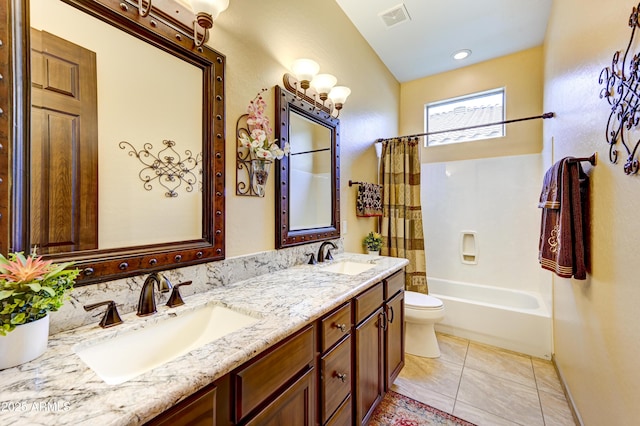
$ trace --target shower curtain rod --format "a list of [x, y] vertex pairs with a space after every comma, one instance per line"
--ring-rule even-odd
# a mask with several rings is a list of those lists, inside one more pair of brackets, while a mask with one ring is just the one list
[[556, 115], [552, 112], [548, 112], [541, 115], [522, 118], [491, 123], [470, 126], [454, 129], [443, 130], [409, 135], [401, 136], [393, 138], [381, 138], [376, 140], [376, 144], [378, 142], [392, 141], [391, 140], [399, 138], [416, 138], [420, 136], [427, 136], [444, 133], [466, 130], [497, 125], [508, 124], [518, 122], [531, 120], [536, 119], [545, 119], [552, 118]]

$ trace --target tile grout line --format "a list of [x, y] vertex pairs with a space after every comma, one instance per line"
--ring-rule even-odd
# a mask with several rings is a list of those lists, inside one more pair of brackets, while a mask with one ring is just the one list
[[536, 370], [533, 364], [533, 360], [531, 360], [532, 364], [532, 368], [534, 376], [534, 377], [538, 399], [539, 404], [543, 422], [543, 425], [547, 426], [546, 425], [546, 419], [544, 414], [544, 410], [542, 400], [540, 394], [540, 389], [538, 384], [538, 380], [536, 372]]
[[462, 379], [463, 374], [466, 367], [466, 363], [469, 350], [469, 345], [470, 341], [466, 338], [466, 348], [462, 365], [462, 367], [455, 396], [451, 414], [453, 415], [454, 412], [458, 401], [458, 396]]

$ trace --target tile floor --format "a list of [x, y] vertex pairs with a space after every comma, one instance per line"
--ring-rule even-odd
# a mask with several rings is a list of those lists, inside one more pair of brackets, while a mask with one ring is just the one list
[[407, 354], [405, 366], [392, 387], [395, 391], [481, 426], [576, 426], [554, 368], [552, 362], [477, 343], [450, 335], [438, 334], [442, 357], [435, 359], [422, 358]]

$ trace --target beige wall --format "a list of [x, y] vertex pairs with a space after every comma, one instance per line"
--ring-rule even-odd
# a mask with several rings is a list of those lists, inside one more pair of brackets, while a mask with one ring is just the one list
[[348, 251], [362, 252], [361, 240], [376, 224], [373, 218], [360, 219], [355, 217], [355, 188], [348, 188], [348, 179], [372, 182], [376, 180], [376, 157], [372, 142], [379, 137], [397, 134], [400, 86], [334, 1], [300, 0], [293, 2], [285, 0], [258, 1], [252, 0], [234, 0], [214, 24], [209, 44], [226, 56], [226, 132], [227, 136], [226, 175], [226, 249], [228, 257], [274, 249], [274, 177], [269, 178], [267, 194], [264, 198], [235, 196], [235, 124], [238, 116], [244, 113], [248, 103], [262, 87], [270, 88], [266, 98], [273, 118], [273, 85], [282, 85], [282, 77], [296, 58], [307, 57], [315, 60], [321, 65], [321, 72], [333, 73], [338, 79], [338, 84], [350, 87], [353, 91], [340, 115], [341, 123], [340, 171], [341, 181], [341, 219], [348, 221], [344, 247]]
[[[506, 95], [506, 119], [514, 119], [542, 114], [543, 68], [543, 53], [542, 46], [455, 70], [401, 84], [401, 101], [400, 130], [402, 134], [412, 134], [424, 132], [424, 106], [428, 103], [488, 90], [504, 87]], [[422, 162], [436, 162], [537, 153], [541, 152], [542, 125], [541, 120], [536, 120], [506, 126], [506, 137], [478, 141], [423, 148], [422, 155]]]
[[610, 111], [607, 103], [599, 98], [598, 76], [602, 68], [610, 65], [614, 50], [625, 50], [631, 31], [627, 24], [634, 3], [629, 1], [566, 0], [554, 2], [545, 43], [545, 108], [556, 112], [558, 118], [544, 122], [544, 149], [547, 166], [553, 161], [569, 155], [584, 156], [599, 152], [599, 163], [591, 172], [591, 271], [586, 281], [554, 279], [554, 312], [555, 356], [585, 425], [636, 425], [640, 415], [640, 371], [638, 364], [640, 353], [640, 281], [637, 270], [640, 223], [637, 217], [640, 206], [640, 181], [623, 173], [622, 164], [612, 165], [608, 159], [608, 146], [604, 139], [605, 127]]

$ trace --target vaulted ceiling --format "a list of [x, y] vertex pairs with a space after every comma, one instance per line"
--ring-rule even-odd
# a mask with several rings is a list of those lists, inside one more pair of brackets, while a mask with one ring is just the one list
[[[405, 82], [513, 53], [543, 44], [552, 0], [335, 0], [399, 82]], [[471, 55], [463, 60], [454, 60], [452, 54], [463, 49], [471, 50]]]

